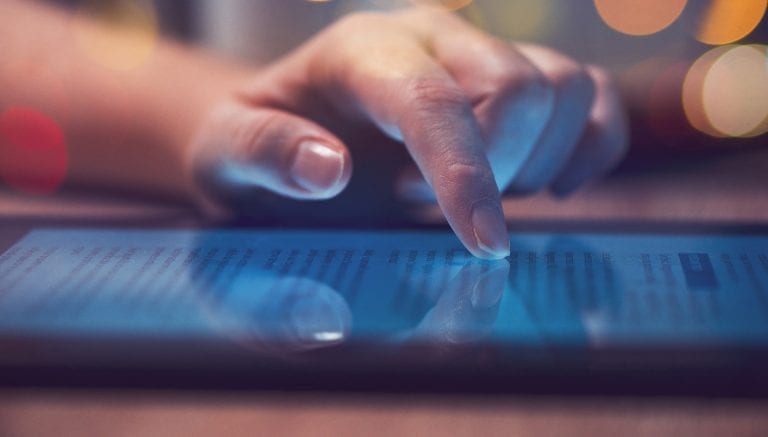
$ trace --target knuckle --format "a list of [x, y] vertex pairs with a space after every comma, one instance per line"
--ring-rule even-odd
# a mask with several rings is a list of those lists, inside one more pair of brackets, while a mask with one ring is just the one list
[[440, 188], [446, 188], [474, 186], [479, 182], [485, 182], [489, 181], [489, 172], [477, 163], [469, 162], [455, 161], [446, 165], [443, 171], [439, 176]]
[[254, 114], [250, 116], [244, 116], [233, 122], [231, 134], [231, 138], [232, 146], [235, 148], [234, 153], [242, 158], [249, 159], [256, 159], [268, 152], [267, 144], [281, 144], [281, 138], [285, 136], [285, 131], [279, 127], [283, 125], [282, 115], [277, 112], [270, 111], [266, 111], [261, 114]]
[[557, 88], [566, 91], [575, 89], [594, 93], [594, 83], [587, 67], [564, 55], [554, 50], [544, 47], [537, 47], [535, 56], [546, 62], [548, 65], [546, 69], [550, 78]]
[[418, 78], [410, 81], [406, 91], [409, 97], [418, 109], [431, 112], [442, 112], [457, 108], [463, 108], [468, 104], [466, 95], [456, 86], [441, 78]]
[[488, 38], [487, 47], [489, 53], [497, 67], [494, 72], [499, 80], [515, 81], [536, 76], [538, 72], [531, 64], [521, 57], [521, 56], [512, 46], [505, 42], [492, 38]]
[[542, 99], [549, 100], [555, 93], [555, 87], [546, 77], [543, 73], [532, 67], [519, 67], [511, 68], [497, 75], [496, 83], [497, 88], [496, 91], [503, 96], [517, 97], [519, 95], [532, 95], [541, 96]]
[[484, 94], [488, 95], [514, 98], [521, 94], [532, 94], [544, 96], [552, 96], [555, 92], [554, 86], [544, 73], [533, 64], [522, 56], [514, 47], [505, 42], [494, 39], [490, 39], [488, 48], [492, 62], [488, 63], [486, 74]]

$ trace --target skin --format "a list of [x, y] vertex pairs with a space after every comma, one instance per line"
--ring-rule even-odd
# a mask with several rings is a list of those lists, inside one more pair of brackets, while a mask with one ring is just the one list
[[[69, 15], [30, 2], [9, 0], [0, 3], [0, 39], [7, 47], [0, 70], [0, 102], [3, 108], [21, 104], [39, 109], [61, 124], [71, 149], [67, 185], [165, 194], [202, 205], [237, 211], [269, 193], [301, 202], [331, 199], [352, 190], [353, 160], [356, 174], [386, 174], [360, 183], [357, 206], [376, 203], [382, 186], [406, 201], [437, 202], [453, 230], [468, 250], [480, 258], [499, 259], [508, 255], [510, 248], [501, 202], [502, 195], [524, 195], [547, 189], [564, 196], [611, 169], [623, 156], [627, 147], [627, 126], [619, 98], [607, 74], [595, 66], [585, 66], [546, 47], [500, 42], [449, 13], [420, 7], [392, 14], [365, 13], [345, 17], [276, 63], [261, 69], [226, 64], [204, 54], [163, 42], [142, 68], [122, 73], [107, 70], [86, 57], [73, 40]], [[28, 66], [21, 75], [17, 66], [33, 54], [48, 64], [44, 69]], [[53, 99], [49, 87], [67, 90], [67, 99]], [[350, 141], [354, 138], [379, 138], [375, 146]], [[389, 163], [383, 156], [404, 156]]]

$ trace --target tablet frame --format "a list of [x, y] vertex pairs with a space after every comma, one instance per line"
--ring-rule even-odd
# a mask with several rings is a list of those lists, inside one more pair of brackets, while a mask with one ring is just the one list
[[[545, 348], [534, 347], [505, 351], [493, 345], [482, 344], [451, 350], [450, 359], [430, 360], [425, 353], [432, 345], [414, 345], [395, 355], [382, 344], [350, 344], [340, 348], [303, 353], [300, 359], [254, 352], [224, 341], [217, 342], [125, 340], [93, 341], [0, 338], [0, 388], [145, 389], [248, 391], [263, 390], [343, 392], [489, 394], [537, 394], [768, 397], [768, 347], [727, 346], [688, 348], [613, 348], [600, 350], [571, 347]], [[511, 223], [511, 229], [526, 231], [611, 233], [768, 235], [768, 225], [759, 223], [719, 223], [607, 221], [591, 222], [540, 221]], [[25, 219], [0, 219], [0, 254], [10, 247], [31, 229], [45, 227], [84, 229], [102, 228], [197, 229], [255, 227], [251, 222], [210, 223], [196, 219], [126, 222], [111, 220], [52, 220], [29, 218]], [[258, 228], [273, 229], [281, 227], [273, 223], [258, 223]], [[426, 225], [407, 229], [445, 229], [440, 225]], [[398, 224], [389, 229], [403, 229]]]

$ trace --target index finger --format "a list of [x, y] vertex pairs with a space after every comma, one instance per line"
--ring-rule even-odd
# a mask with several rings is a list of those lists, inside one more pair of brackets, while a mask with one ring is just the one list
[[486, 155], [484, 141], [470, 101], [456, 82], [413, 38], [394, 39], [389, 33], [383, 40], [389, 44], [387, 48], [378, 47], [376, 54], [366, 58], [358, 58], [343, 64], [344, 68], [336, 76], [337, 85], [364, 115], [392, 137], [403, 140], [423, 175], [434, 191], [438, 202], [448, 222], [466, 247], [475, 255], [482, 258], [497, 259], [507, 257], [510, 251], [508, 235], [501, 205], [499, 190]]

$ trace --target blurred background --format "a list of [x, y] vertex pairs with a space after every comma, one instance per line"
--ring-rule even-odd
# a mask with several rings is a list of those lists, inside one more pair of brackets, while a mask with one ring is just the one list
[[[554, 47], [583, 62], [595, 63], [610, 69], [620, 82], [633, 117], [635, 140], [635, 151], [697, 149], [707, 145], [732, 147], [760, 145], [768, 131], [768, 30], [765, 0], [367, 0], [113, 0], [93, 1], [59, 0], [64, 4], [117, 25], [128, 28], [150, 40], [159, 32], [190, 43], [199, 43], [223, 55], [257, 64], [269, 62], [286, 53], [342, 15], [361, 10], [390, 10], [420, 4], [457, 11], [477, 26], [499, 37], [513, 41], [530, 41]], [[138, 57], [135, 46], [125, 59], [110, 62], [131, 66]], [[121, 51], [112, 49], [111, 58]]]
[[[717, 156], [763, 146], [768, 135], [768, 37], [767, 0], [47, 0], [72, 9], [76, 14], [94, 18], [119, 31], [120, 38], [104, 38], [105, 33], [75, 29], [82, 49], [106, 67], [116, 70], [138, 69], [151, 57], [159, 39], [166, 36], [190, 44], [203, 46], [221, 56], [259, 66], [280, 57], [340, 17], [356, 11], [399, 9], [417, 4], [456, 11], [478, 27], [505, 40], [534, 42], [554, 47], [579, 60], [608, 68], [620, 83], [632, 123], [632, 150], [623, 170], [643, 170], [669, 162], [678, 163], [696, 157]], [[56, 143], [56, 124], [48, 121], [50, 142]], [[53, 182], [39, 191], [54, 191], [56, 176]]]

